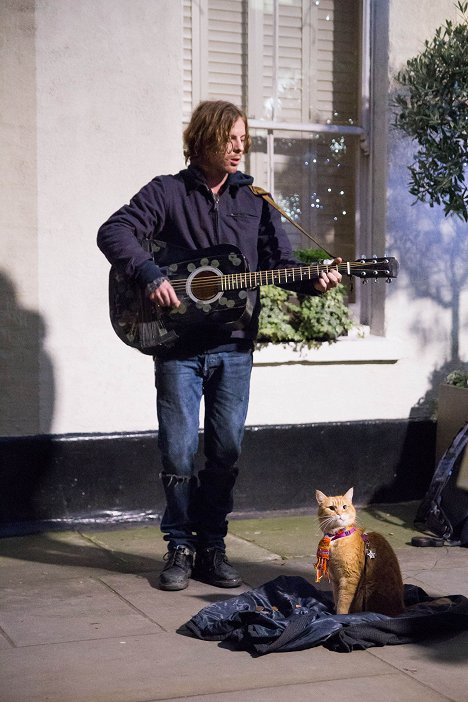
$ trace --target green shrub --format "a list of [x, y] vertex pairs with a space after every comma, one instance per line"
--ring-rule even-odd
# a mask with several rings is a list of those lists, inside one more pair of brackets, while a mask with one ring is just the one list
[[304, 341], [335, 341], [338, 337], [347, 333], [353, 326], [349, 311], [345, 303], [345, 288], [341, 284], [324, 295], [317, 297], [304, 297], [300, 304], [300, 312], [301, 322], [299, 328], [299, 333]]
[[[262, 307], [260, 312], [258, 343], [281, 343], [294, 342], [311, 346], [316, 346], [325, 341], [334, 341], [351, 329], [353, 325], [349, 311], [345, 303], [346, 290], [342, 284], [320, 296], [302, 296], [276, 286], [266, 286], [261, 289], [261, 301]], [[319, 250], [305, 249], [295, 253], [300, 262], [307, 264], [323, 259], [323, 252]]]
[[265, 343], [271, 342], [277, 343], [302, 340], [297, 330], [295, 321], [298, 315], [300, 308], [300, 304], [297, 296], [288, 291], [273, 285], [269, 285], [261, 288], [261, 309], [259, 323], [259, 330], [258, 341]]

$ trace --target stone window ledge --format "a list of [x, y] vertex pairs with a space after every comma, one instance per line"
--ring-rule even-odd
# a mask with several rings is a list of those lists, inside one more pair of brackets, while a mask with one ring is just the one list
[[376, 336], [370, 335], [368, 327], [361, 326], [352, 330], [348, 336], [340, 337], [333, 343], [326, 342], [317, 348], [301, 347], [295, 343], [271, 344], [255, 349], [254, 354], [254, 366], [268, 366], [290, 364], [335, 364], [358, 363], [395, 363], [406, 355], [403, 343], [400, 339]]

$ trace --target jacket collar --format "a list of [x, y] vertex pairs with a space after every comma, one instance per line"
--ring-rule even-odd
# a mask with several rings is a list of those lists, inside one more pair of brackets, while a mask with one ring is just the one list
[[[201, 189], [206, 190], [207, 188], [206, 181], [202, 171], [196, 167], [190, 164], [187, 169], [181, 172], [184, 178], [188, 190]], [[252, 184], [254, 180], [252, 176], [245, 174], [239, 170], [233, 174], [229, 174], [224, 189], [237, 190], [241, 187]]]

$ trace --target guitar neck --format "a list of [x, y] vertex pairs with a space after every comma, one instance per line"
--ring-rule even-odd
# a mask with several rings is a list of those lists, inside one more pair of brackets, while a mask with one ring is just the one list
[[364, 258], [350, 262], [343, 262], [339, 264], [331, 264], [314, 262], [309, 265], [288, 268], [228, 274], [222, 276], [222, 290], [233, 290], [253, 288], [272, 284], [277, 285], [299, 282], [306, 280], [316, 280], [322, 271], [337, 270], [349, 276], [361, 277], [364, 281], [368, 279], [386, 278], [389, 283], [391, 278], [397, 278], [399, 267], [398, 261], [392, 257], [373, 257], [368, 259]]
[[342, 270], [349, 273], [348, 267], [352, 264], [329, 265], [314, 263], [307, 266], [288, 268], [257, 271], [258, 272], [247, 272], [236, 274], [223, 275], [222, 280], [222, 290], [230, 290], [243, 289], [269, 285], [275, 285], [298, 282], [305, 280], [313, 280], [317, 279], [322, 271], [335, 270]]

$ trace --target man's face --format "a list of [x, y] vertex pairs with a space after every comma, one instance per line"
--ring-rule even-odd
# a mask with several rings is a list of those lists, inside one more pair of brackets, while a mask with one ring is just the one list
[[237, 171], [242, 156], [244, 152], [245, 136], [245, 125], [242, 118], [238, 118], [231, 129], [230, 133], [230, 137], [224, 153], [210, 154], [206, 159], [204, 165], [211, 171], [216, 171], [221, 174], [231, 174]]

